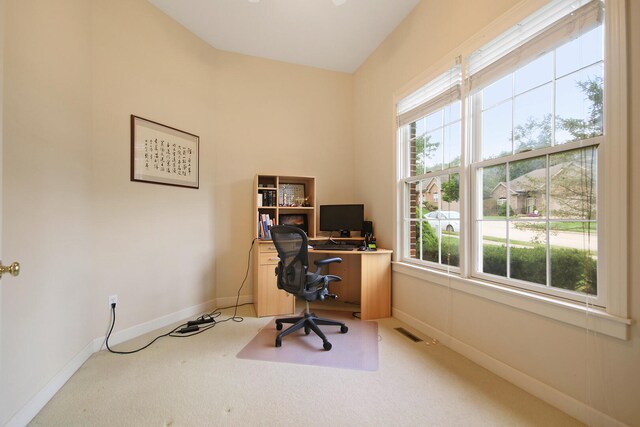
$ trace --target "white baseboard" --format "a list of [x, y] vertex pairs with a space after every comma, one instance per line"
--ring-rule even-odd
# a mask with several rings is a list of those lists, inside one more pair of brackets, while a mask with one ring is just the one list
[[[116, 345], [130, 340], [145, 334], [192, 317], [194, 318], [204, 313], [210, 312], [215, 306], [215, 299], [207, 302], [183, 309], [178, 311], [128, 328], [120, 331], [112, 332], [109, 341], [110, 346]], [[93, 339], [93, 351], [96, 352], [106, 348], [105, 343], [106, 335]], [[116, 317], [117, 315], [117, 306], [116, 308]]]
[[93, 353], [93, 344], [89, 343], [56, 375], [4, 426], [7, 427], [22, 427], [27, 425], [60, 389], [67, 381], [83, 364]]
[[237, 296], [220, 298], [216, 299], [216, 307], [228, 307], [235, 306], [237, 299], [238, 301], [238, 306], [247, 303], [253, 303], [253, 295], [240, 295], [239, 300]]
[[[90, 358], [92, 354], [101, 350], [105, 342], [105, 335], [94, 339], [88, 344], [59, 372], [13, 417], [8, 422], [4, 427], [23, 427], [27, 425], [82, 365]], [[236, 305], [236, 297], [229, 297], [210, 301], [190, 307], [114, 333], [110, 336], [110, 345], [115, 345], [129, 340], [188, 318], [194, 318], [215, 308]], [[249, 303], [253, 301], [251, 296], [240, 296], [239, 304]]]
[[426, 323], [394, 307], [391, 312], [393, 317], [413, 327], [419, 331], [439, 341], [444, 345], [504, 379], [582, 422], [590, 426], [617, 427], [627, 427], [625, 424], [570, 396], [496, 359]]
[[[119, 344], [130, 340], [150, 332], [167, 326], [183, 320], [196, 317], [209, 312], [218, 307], [235, 306], [237, 297], [226, 297], [216, 299], [169, 314], [135, 326], [111, 334], [109, 341], [110, 346]], [[106, 349], [105, 342], [105, 336], [93, 339], [93, 348], [94, 352]], [[237, 304], [249, 303], [253, 302], [252, 296], [241, 296]]]

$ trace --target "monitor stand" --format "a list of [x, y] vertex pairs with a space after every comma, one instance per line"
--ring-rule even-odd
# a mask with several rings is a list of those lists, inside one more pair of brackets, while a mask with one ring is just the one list
[[[350, 238], [350, 231], [348, 230], [338, 230], [340, 234], [339, 238], [338, 236], [337, 238], [341, 239], [346, 238]], [[333, 238], [330, 236], [327, 241], [327, 243], [337, 244], [338, 245], [343, 243], [344, 242], [337, 241]]]

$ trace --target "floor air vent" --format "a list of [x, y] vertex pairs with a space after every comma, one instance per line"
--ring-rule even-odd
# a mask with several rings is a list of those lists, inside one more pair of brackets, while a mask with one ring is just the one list
[[399, 328], [395, 328], [395, 330], [402, 334], [413, 341], [417, 343], [418, 342], [422, 342], [423, 340], [405, 329], [401, 327], [397, 327]]
[[427, 337], [426, 341], [418, 337], [412, 333], [401, 327], [394, 328], [394, 329], [411, 340], [416, 343], [422, 342], [424, 341], [426, 345], [434, 345], [439, 344], [437, 340], [430, 337]]

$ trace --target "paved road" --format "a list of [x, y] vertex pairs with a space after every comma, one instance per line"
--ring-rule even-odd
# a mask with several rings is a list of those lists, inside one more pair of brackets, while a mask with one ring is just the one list
[[[585, 249], [589, 248], [592, 251], [597, 252], [597, 238], [594, 234], [590, 235], [576, 232], [558, 231], [552, 231], [549, 237], [551, 246], [561, 246], [579, 249]], [[510, 239], [526, 242], [532, 242], [530, 241], [538, 235], [543, 243], [546, 238], [544, 231], [540, 233], [527, 230], [517, 229], [512, 221], [509, 227], [509, 235]], [[483, 235], [501, 238], [505, 239], [506, 228], [504, 222], [496, 221], [484, 221], [482, 227]]]

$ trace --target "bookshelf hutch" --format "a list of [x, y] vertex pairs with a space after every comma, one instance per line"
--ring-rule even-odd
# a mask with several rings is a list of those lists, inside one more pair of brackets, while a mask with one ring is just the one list
[[295, 297], [277, 288], [277, 278], [274, 273], [279, 259], [275, 248], [266, 231], [265, 224], [267, 217], [275, 225], [280, 223], [280, 219], [293, 216], [304, 218], [309, 238], [314, 238], [316, 234], [316, 192], [315, 177], [311, 177], [257, 174], [254, 181], [254, 238], [259, 238], [254, 250], [253, 269], [254, 284], [253, 289], [253, 298], [257, 317], [286, 314], [293, 314], [295, 309]]

